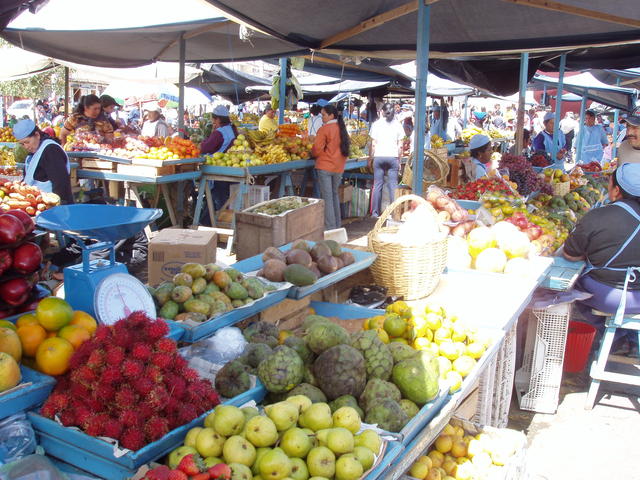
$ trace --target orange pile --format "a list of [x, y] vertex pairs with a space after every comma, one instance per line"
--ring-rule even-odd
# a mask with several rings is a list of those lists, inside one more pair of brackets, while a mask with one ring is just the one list
[[177, 137], [167, 137], [165, 144], [166, 146], [172, 153], [176, 154], [181, 158], [195, 158], [200, 156], [200, 150], [192, 141], [188, 139], [184, 139]]
[[8, 127], [1, 127], [0, 130], [0, 142], [15, 142], [17, 141], [13, 134], [12, 128], [7, 126]]
[[293, 137], [301, 133], [298, 124], [292, 123], [287, 124], [280, 124], [278, 127], [278, 135], [280, 136]]

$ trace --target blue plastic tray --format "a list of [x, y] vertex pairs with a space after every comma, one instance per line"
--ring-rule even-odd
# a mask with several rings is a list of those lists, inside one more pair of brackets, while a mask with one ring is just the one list
[[203, 174], [218, 175], [241, 177], [245, 177], [247, 173], [254, 175], [261, 175], [279, 173], [299, 169], [303, 169], [313, 167], [315, 163], [313, 160], [306, 159], [286, 162], [276, 164], [252, 166], [244, 168], [240, 167], [233, 167], [209, 165], [204, 164], [200, 166], [200, 170]]
[[455, 201], [463, 208], [469, 210], [476, 210], [481, 207], [481, 202], [479, 201], [467, 200], [460, 200], [456, 199]]
[[392, 441], [387, 444], [387, 447], [385, 453], [382, 459], [368, 474], [363, 477], [363, 480], [369, 480], [384, 479], [386, 478], [385, 473], [387, 470], [400, 455], [404, 450], [403, 446], [400, 442]]
[[[348, 266], [342, 268], [331, 274], [323, 276], [317, 280], [315, 284], [304, 287], [292, 287], [289, 291], [287, 297], [293, 299], [301, 299], [336, 283], [352, 275], [369, 267], [375, 260], [377, 256], [373, 253], [343, 248], [343, 251], [351, 252], [355, 258], [355, 262]], [[251, 272], [261, 269], [263, 264], [261, 254], [247, 258], [231, 266], [241, 272]], [[293, 243], [278, 247], [283, 252], [290, 249]], [[308, 245], [309, 244], [314, 246], [315, 242], [307, 241]]]
[[553, 257], [553, 263], [540, 285], [542, 287], [548, 289], [560, 291], [566, 291], [570, 290], [578, 279], [585, 267], [585, 262], [581, 261], [573, 262], [561, 257]]
[[[28, 416], [39, 438], [39, 443], [45, 450], [48, 455], [55, 457], [69, 464], [91, 472], [98, 477], [113, 480], [127, 479], [133, 476], [140, 466], [160, 458], [181, 445], [187, 432], [193, 427], [202, 425], [208, 413], [203, 414], [189, 423], [171, 431], [161, 439], [146, 446], [135, 452], [130, 452], [119, 458], [113, 457], [113, 446], [105, 441], [90, 436], [80, 431], [67, 428], [34, 412], [29, 412]], [[256, 387], [232, 399], [223, 402], [222, 404], [241, 405], [250, 400], [261, 401], [267, 391], [259, 383]]]
[[36, 224], [41, 228], [53, 231], [62, 231], [101, 241], [116, 241], [134, 236], [150, 223], [162, 215], [162, 209], [145, 209], [141, 208], [109, 205], [87, 204], [77, 204], [73, 205], [62, 205], [43, 212], [36, 218]]
[[328, 317], [335, 317], [346, 320], [349, 319], [368, 318], [379, 315], [382, 315], [386, 312], [382, 309], [377, 309], [364, 307], [356, 304], [336, 304], [327, 302], [311, 301], [310, 306], [314, 310], [316, 314]]
[[181, 329], [183, 333], [180, 339], [181, 341], [192, 343], [212, 335], [215, 332], [220, 329], [234, 324], [252, 316], [275, 304], [280, 302], [287, 297], [289, 289], [284, 289], [271, 292], [249, 305], [234, 309], [219, 316], [196, 325], [189, 325], [173, 321], [167, 321], [171, 326], [171, 328]]
[[256, 378], [256, 386], [237, 396], [222, 403], [239, 407], [240, 407], [252, 400], [259, 404], [262, 401], [268, 392], [260, 380]]
[[32, 385], [20, 389], [0, 396], [0, 420], [22, 411], [27, 410], [40, 404], [49, 396], [55, 385], [56, 381], [54, 378], [21, 365], [20, 368], [22, 376], [21, 383], [31, 382]]

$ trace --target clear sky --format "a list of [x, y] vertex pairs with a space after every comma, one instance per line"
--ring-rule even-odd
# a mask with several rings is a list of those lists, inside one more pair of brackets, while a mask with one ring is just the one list
[[83, 30], [137, 27], [170, 23], [176, 23], [223, 16], [220, 11], [204, 0], [107, 0], [50, 0], [34, 15], [27, 11], [22, 14], [10, 24], [8, 28], [41, 28], [49, 30]]

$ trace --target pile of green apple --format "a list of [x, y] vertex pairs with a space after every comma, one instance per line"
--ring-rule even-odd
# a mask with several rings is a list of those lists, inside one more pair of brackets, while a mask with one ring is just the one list
[[194, 454], [203, 457], [206, 467], [225, 462], [231, 468], [233, 480], [279, 480], [287, 478], [293, 480], [358, 480], [372, 467], [382, 447], [382, 440], [374, 430], [362, 428], [361, 420], [356, 410], [351, 407], [341, 407], [332, 414], [328, 403], [313, 403], [305, 395], [298, 395], [265, 407], [263, 415], [254, 407], [219, 406], [206, 417], [203, 427], [192, 428], [185, 437], [184, 445], [171, 452], [168, 458], [168, 466], [174, 469], [185, 455]]

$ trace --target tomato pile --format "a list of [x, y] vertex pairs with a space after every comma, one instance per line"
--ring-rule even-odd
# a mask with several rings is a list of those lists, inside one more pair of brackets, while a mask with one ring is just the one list
[[477, 200], [485, 193], [490, 192], [503, 193], [509, 195], [513, 194], [513, 192], [507, 184], [500, 178], [496, 177], [492, 178], [481, 178], [475, 181], [459, 186], [453, 195], [456, 198], [464, 200]]

